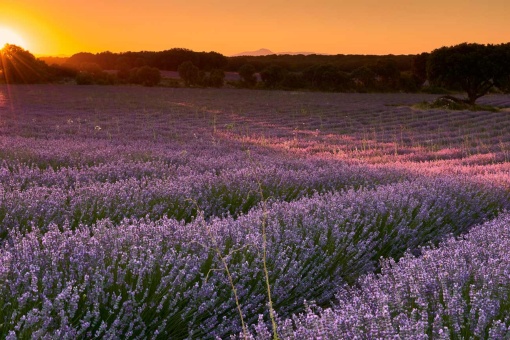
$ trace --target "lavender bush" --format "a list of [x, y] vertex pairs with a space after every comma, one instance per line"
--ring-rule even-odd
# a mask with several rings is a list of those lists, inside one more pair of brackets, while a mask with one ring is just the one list
[[484, 194], [479, 185], [467, 185], [457, 180], [420, 180], [378, 187], [374, 189], [313, 196], [289, 203], [275, 202], [266, 210], [259, 208], [237, 218], [215, 219], [206, 224], [199, 220], [185, 224], [167, 218], [153, 222], [148, 219], [123, 221], [119, 226], [105, 220], [91, 228], [82, 226], [73, 232], [68, 224], [61, 230], [52, 224], [44, 235], [37, 229], [24, 236], [18, 232], [12, 233], [12, 246], [7, 244], [1, 254], [3, 289], [0, 302], [3, 311], [2, 334], [33, 334], [73, 337], [123, 334], [144, 337], [159, 334], [163, 337], [208, 336], [224, 336], [239, 329], [230, 289], [218, 261], [209, 245], [213, 233], [234, 277], [243, 312], [249, 321], [264, 311], [266, 301], [260, 253], [261, 223], [267, 223], [268, 261], [275, 308], [285, 317], [300, 310], [304, 300], [315, 300], [323, 304], [331, 300], [338, 287], [378, 268], [378, 260], [382, 255], [399, 257], [408, 249], [414, 249], [428, 242], [436, 242], [447, 234], [464, 232], [470, 226], [496, 213], [508, 199], [507, 191], [492, 188], [490, 195]]
[[[91, 224], [106, 217], [115, 222], [119, 222], [126, 217], [147, 217], [158, 219], [164, 216], [190, 222], [197, 213], [197, 205], [206, 217], [231, 215], [235, 216], [247, 212], [264, 198], [288, 201], [311, 195], [316, 192], [329, 192], [348, 188], [365, 187], [369, 188], [379, 184], [396, 182], [411, 176], [399, 171], [338, 163], [334, 166], [315, 162], [304, 162], [300, 167], [290, 167], [285, 164], [272, 164], [267, 161], [264, 167], [241, 167], [237, 169], [209, 171], [195, 174], [188, 167], [184, 169], [161, 162], [117, 162], [82, 168], [40, 169], [23, 164], [12, 165], [6, 164], [0, 168], [3, 194], [0, 198], [0, 234], [4, 235], [11, 229], [29, 230], [36, 227], [44, 231], [50, 223], [63, 224], [67, 221], [74, 227], [80, 224]], [[263, 192], [258, 191], [259, 180]]]
[[[223, 264], [228, 266], [244, 319], [250, 326], [251, 337], [270, 337], [264, 267], [266, 264], [281, 338], [508, 338], [508, 295], [504, 254], [508, 216], [493, 219], [510, 206], [510, 122], [507, 112], [457, 112], [441, 110], [420, 110], [411, 104], [430, 99], [429, 95], [378, 94], [329, 94], [289, 92], [113, 87], [33, 86], [0, 86], [0, 211], [0, 338], [224, 338], [242, 331], [232, 288]], [[509, 96], [486, 96], [483, 100], [503, 108], [510, 106]], [[432, 248], [452, 235], [458, 237], [485, 220], [489, 222], [462, 240], [451, 239], [438, 248]], [[267, 262], [262, 261], [264, 236], [267, 241]]]
[[[306, 312], [280, 321], [278, 332], [282, 339], [463, 339], [473, 338], [506, 339], [510, 336], [510, 259], [508, 255], [510, 244], [510, 214], [505, 215], [475, 228], [467, 235], [459, 239], [451, 238], [444, 242], [437, 248], [425, 248], [422, 255], [417, 258], [408, 253], [397, 262], [392, 259], [383, 261], [382, 273], [378, 275], [371, 274], [361, 277], [355, 288], [343, 286], [337, 294], [337, 300], [333, 308], [322, 309], [309, 304]], [[262, 321], [253, 327], [252, 339], [271, 339], [270, 332]]]

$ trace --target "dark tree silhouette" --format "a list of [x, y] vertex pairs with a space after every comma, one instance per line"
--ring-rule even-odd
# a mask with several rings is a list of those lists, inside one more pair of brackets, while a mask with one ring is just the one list
[[242, 84], [247, 87], [251, 87], [255, 86], [257, 82], [256, 71], [255, 67], [251, 64], [244, 64], [239, 68], [238, 72], [241, 79]]
[[103, 72], [103, 70], [100, 66], [99, 64], [91, 62], [83, 62], [78, 66], [78, 70], [81, 72], [86, 72], [95, 75], [97, 75]]
[[161, 80], [161, 74], [159, 70], [159, 69], [147, 66], [143, 66], [137, 69], [136, 70], [136, 83], [141, 84], [145, 86], [151, 87], [159, 84]]
[[337, 67], [341, 71], [349, 73], [360, 67], [365, 66], [374, 65], [380, 60], [391, 59], [395, 61], [400, 72], [409, 71], [411, 70], [414, 55], [388, 55], [384, 56], [376, 55], [321, 55], [314, 54], [310, 55], [278, 55], [256, 56], [229, 57], [227, 66], [224, 68], [229, 71], [238, 71], [241, 66], [247, 63], [253, 64], [258, 72], [273, 64], [282, 66], [291, 72], [301, 72], [313, 65], [318, 65], [331, 64]]
[[16, 45], [6, 44], [3, 49], [0, 50], [0, 65], [1, 77], [0, 81], [7, 83], [37, 83], [46, 82], [51, 79], [50, 69], [44, 62], [36, 59], [31, 53]]
[[506, 93], [510, 93], [510, 43], [507, 43], [496, 46], [496, 52], [498, 59], [501, 63], [500, 67], [501, 71], [498, 77], [495, 78], [495, 84], [498, 88], [500, 90]]
[[416, 81], [417, 85], [421, 86], [427, 79], [427, 64], [428, 58], [430, 55], [430, 53], [424, 52], [414, 57], [411, 71], [412, 75], [412, 76]]
[[79, 66], [83, 63], [94, 63], [98, 64], [97, 60], [98, 58], [92, 53], [85, 52], [81, 52], [75, 54], [70, 57], [69, 57], [65, 63], [66, 66], [71, 67], [79, 68]]
[[84, 62], [91, 62], [99, 64], [103, 70], [109, 70], [117, 69], [120, 63], [128, 65], [123, 69], [131, 69], [137, 67], [148, 66], [155, 67], [161, 70], [167, 70], [176, 71], [179, 65], [186, 61], [190, 61], [201, 70], [208, 71], [215, 69], [222, 69], [228, 64], [228, 59], [220, 53], [214, 52], [195, 52], [189, 49], [176, 48], [158, 52], [150, 51], [114, 53], [108, 51], [95, 54], [84, 52], [76, 53], [67, 60], [68, 65], [77, 67]]
[[198, 65], [200, 60], [198, 53], [187, 49], [177, 48], [164, 51], [155, 53], [151, 57], [152, 61], [150, 66], [156, 67], [160, 69], [176, 71], [181, 64], [189, 60], [194, 66]]
[[82, 62], [77, 68], [78, 72], [79, 71], [76, 77], [76, 81], [78, 85], [89, 85], [93, 84], [104, 85], [113, 85], [115, 82], [115, 76], [111, 74], [104, 72], [99, 64], [92, 62]]
[[51, 80], [53, 81], [66, 80], [70, 80], [75, 79], [78, 73], [77, 69], [67, 67], [63, 65], [62, 65], [53, 64], [49, 66], [50, 74], [51, 72]]
[[263, 82], [264, 82], [265, 86], [269, 88], [273, 88], [277, 87], [282, 83], [284, 79], [286, 74], [286, 70], [280, 66], [276, 65], [271, 65], [266, 68], [260, 73]]
[[280, 84], [283, 89], [295, 90], [296, 89], [303, 89], [307, 88], [307, 84], [303, 77], [301, 73], [297, 72], [286, 72], [283, 80]]
[[429, 57], [427, 69], [428, 77], [432, 84], [448, 87], [460, 86], [466, 93], [468, 98], [462, 101], [472, 105], [475, 104], [476, 100], [486, 94], [494, 87], [505, 89], [508, 85], [510, 70], [508, 55], [508, 45], [488, 45], [463, 43], [463, 44], [448, 47], [444, 47], [434, 50]]
[[117, 58], [118, 60], [118, 55], [109, 51], [105, 51], [107, 52], [103, 52], [96, 54], [95, 62], [104, 70], [111, 70], [115, 69]]
[[223, 70], [219, 69], [212, 69], [210, 73], [206, 78], [205, 86], [216, 87], [218, 88], [223, 86], [224, 84], [225, 74]]
[[215, 52], [198, 52], [198, 66], [200, 70], [211, 71], [215, 69], [223, 69], [227, 65], [228, 61], [226, 57], [219, 53]]
[[384, 59], [382, 60], [378, 60], [376, 64], [371, 67], [378, 77], [379, 84], [379, 88], [383, 90], [395, 90], [398, 85], [400, 77], [400, 72], [397, 65], [396, 61], [393, 59]]
[[356, 85], [358, 90], [363, 91], [370, 91], [375, 88], [376, 78], [376, 73], [370, 68], [366, 66], [363, 66], [356, 69], [351, 73], [351, 77]]
[[179, 65], [178, 70], [179, 75], [184, 81], [186, 86], [190, 86], [197, 85], [200, 79], [199, 73], [199, 69], [190, 61], [186, 61]]
[[320, 65], [314, 65], [304, 70], [303, 77], [310, 87], [325, 91], [333, 91], [342, 90], [346, 89], [349, 85], [350, 80], [348, 75], [344, 72], [340, 71], [337, 67], [331, 64], [324, 64]]

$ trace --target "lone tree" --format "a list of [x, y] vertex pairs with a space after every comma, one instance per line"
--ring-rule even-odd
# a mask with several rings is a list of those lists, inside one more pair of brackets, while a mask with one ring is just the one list
[[223, 86], [224, 85], [225, 75], [224, 71], [220, 69], [212, 69], [210, 73], [206, 78], [205, 85], [208, 86], [219, 88]]
[[198, 67], [194, 65], [191, 61], [185, 61], [179, 65], [178, 70], [179, 75], [184, 81], [186, 86], [198, 85], [200, 79]]
[[510, 79], [510, 62], [509, 55], [510, 44], [496, 45], [488, 45], [463, 43], [463, 44], [448, 47], [444, 47], [434, 50], [428, 58], [427, 71], [429, 81], [433, 84], [446, 87], [459, 87], [466, 92], [468, 98], [460, 101], [473, 105], [477, 99], [485, 95], [494, 87], [504, 91], [508, 90]]
[[143, 85], [144, 86], [150, 87], [155, 86], [159, 84], [161, 80], [161, 74], [159, 69], [152, 67], [147, 66], [143, 66], [137, 69], [136, 68], [136, 73], [135, 77], [136, 82]]
[[242, 84], [247, 87], [251, 87], [255, 86], [257, 82], [256, 71], [255, 67], [251, 64], [248, 64], [248, 63], [241, 66], [238, 71]]

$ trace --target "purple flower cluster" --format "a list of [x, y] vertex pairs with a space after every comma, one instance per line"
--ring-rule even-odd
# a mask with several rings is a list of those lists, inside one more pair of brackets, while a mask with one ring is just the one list
[[117, 224], [103, 219], [92, 227], [80, 226], [73, 231], [69, 225], [59, 226], [50, 224], [44, 234], [37, 228], [25, 235], [16, 231], [11, 232], [10, 241], [0, 253], [0, 279], [5, 283], [1, 288], [2, 334], [76, 337], [130, 335], [144, 337], [159, 334], [172, 337], [199, 336], [224, 336], [240, 329], [227, 279], [211, 246], [211, 237], [217, 240], [217, 246], [226, 259], [237, 289], [243, 312], [250, 323], [256, 322], [255, 317], [266, 310], [266, 299], [261, 260], [261, 225], [265, 223], [268, 243], [268, 264], [275, 309], [284, 317], [300, 311], [305, 300], [328, 303], [342, 284], [354, 282], [360, 275], [374, 271], [381, 256], [401, 257], [407, 249], [414, 249], [428, 242], [436, 242], [451, 233], [458, 234], [507, 206], [508, 193], [496, 187], [489, 190], [476, 184], [467, 184], [456, 179], [424, 179], [367, 189], [317, 195], [291, 202], [275, 201], [266, 208], [262, 206], [236, 218], [214, 218], [208, 222], [197, 220], [187, 224], [166, 218], [155, 221], [147, 219], [124, 220]]
[[[267, 267], [273, 307], [278, 316], [278, 333], [282, 339], [509, 338], [508, 246], [509, 214], [496, 217], [510, 206], [510, 120], [505, 112], [460, 112], [416, 109], [410, 105], [433, 97], [425, 94], [347, 94], [121, 87], [33, 86], [0, 86], [4, 99], [0, 104], [0, 338], [145, 338], [171, 339], [227, 337], [242, 331], [231, 282], [252, 338], [270, 339], [267, 289], [263, 267]], [[509, 96], [497, 95], [482, 99], [499, 106], [510, 106]], [[484, 221], [463, 239], [450, 238], [463, 235]]]
[[[288, 319], [279, 320], [278, 333], [282, 339], [469, 339], [507, 339], [510, 335], [510, 259], [508, 251], [510, 247], [510, 213], [476, 227], [467, 235], [459, 239], [451, 238], [444, 242], [437, 248], [426, 248], [418, 259], [408, 253], [397, 262], [392, 259], [383, 261], [382, 274], [369, 274], [360, 278], [355, 288], [343, 286], [338, 293], [334, 307], [323, 309], [309, 304], [305, 313], [295, 315]], [[270, 339], [268, 327], [261, 321], [252, 328], [251, 339]]]
[[[210, 160], [211, 170], [197, 172], [188, 166], [178, 166], [164, 161], [118, 161], [80, 168], [70, 167], [41, 169], [21, 163], [5, 162], [0, 166], [1, 191], [0, 202], [0, 234], [17, 227], [27, 231], [35, 227], [44, 230], [51, 222], [61, 225], [67, 221], [74, 227], [80, 224], [91, 224], [104, 217], [119, 223], [125, 217], [149, 217], [154, 220], [164, 216], [189, 221], [197, 214], [197, 206], [207, 217], [231, 215], [235, 216], [248, 211], [264, 198], [288, 201], [311, 195], [316, 192], [328, 192], [357, 187], [373, 187], [377, 184], [397, 182], [408, 177], [404, 172], [380, 167], [365, 167], [359, 165], [310, 161], [298, 165], [276, 160], [266, 161], [263, 166], [250, 166], [245, 162], [235, 169], [222, 169], [221, 160], [218, 166]], [[259, 180], [262, 187], [262, 197], [259, 188]], [[196, 157], [195, 163], [204, 161]]]

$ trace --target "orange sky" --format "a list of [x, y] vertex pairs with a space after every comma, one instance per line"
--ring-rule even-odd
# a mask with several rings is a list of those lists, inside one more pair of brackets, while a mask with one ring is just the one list
[[98, 52], [109, 50], [113, 52], [149, 50], [156, 51], [177, 47], [188, 48], [197, 51], [215, 51], [228, 55], [244, 51], [267, 48], [275, 52], [292, 51], [306, 51], [333, 54], [412, 54], [432, 50], [437, 47], [465, 42], [490, 43], [510, 42], [510, 0], [263, 0], [39, 0], [0, 0], [0, 27], [7, 27], [22, 37], [28, 50], [37, 55], [70, 55], [79, 51]]

